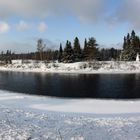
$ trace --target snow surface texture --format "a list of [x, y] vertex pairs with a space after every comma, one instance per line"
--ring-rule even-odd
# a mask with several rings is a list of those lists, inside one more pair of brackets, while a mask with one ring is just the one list
[[0, 139], [3, 140], [139, 140], [140, 138], [140, 102], [139, 100], [131, 101], [123, 101], [107, 100], [81, 99], [66, 99], [54, 98], [38, 96], [31, 96], [22, 94], [12, 93], [5, 91], [0, 91]]
[[9, 71], [19, 71], [24, 72], [22, 71], [31, 72], [45, 72], [62, 73], [140, 73], [140, 62], [133, 61], [133, 62], [115, 61], [97, 61], [85, 62], [67, 63], [63, 63], [53, 62], [51, 63], [39, 62], [31, 60], [21, 61], [23, 60], [14, 60], [13, 59], [12, 64], [10, 64], [3, 66], [0, 67], [0, 70]]

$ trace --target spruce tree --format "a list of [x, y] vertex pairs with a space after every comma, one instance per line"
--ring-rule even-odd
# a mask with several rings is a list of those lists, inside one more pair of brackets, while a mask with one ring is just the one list
[[124, 38], [123, 49], [123, 50], [121, 54], [122, 58], [122, 60], [128, 61], [132, 61], [136, 60], [136, 54], [140, 52], [140, 40], [138, 36], [137, 37], [134, 30], [132, 30], [131, 34], [131, 36], [128, 32], [127, 37]]
[[127, 40], [125, 36], [124, 38], [123, 49], [127, 49]]
[[85, 61], [88, 55], [87, 52], [87, 40], [86, 37], [84, 43], [83, 56], [83, 57]]
[[88, 42], [87, 43], [85, 39], [84, 53], [84, 56], [85, 60], [90, 60], [97, 59], [97, 55], [98, 49], [96, 47], [99, 45], [96, 43], [96, 39], [93, 37], [89, 38]]
[[60, 44], [59, 53], [58, 52], [59, 57], [58, 55], [58, 61], [61, 62], [62, 62], [63, 54], [62, 44]]
[[74, 61], [73, 49], [72, 48], [71, 42], [67, 40], [66, 45], [64, 49], [64, 56], [63, 54], [64, 58], [63, 56], [63, 61], [69, 63]]
[[81, 50], [80, 43], [78, 38], [77, 36], [74, 40], [74, 48], [73, 49], [74, 53], [74, 57], [75, 61], [80, 61], [81, 59], [82, 53], [81, 55]]

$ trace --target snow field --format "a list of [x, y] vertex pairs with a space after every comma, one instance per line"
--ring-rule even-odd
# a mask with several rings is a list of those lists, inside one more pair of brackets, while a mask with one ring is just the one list
[[0, 91], [0, 139], [3, 140], [93, 140], [91, 139], [98, 140], [140, 140], [140, 107], [140, 100], [123, 101], [107, 100], [77, 99], [66, 99], [54, 98], [38, 96], [31, 96], [18, 93], [13, 93], [6, 91]]

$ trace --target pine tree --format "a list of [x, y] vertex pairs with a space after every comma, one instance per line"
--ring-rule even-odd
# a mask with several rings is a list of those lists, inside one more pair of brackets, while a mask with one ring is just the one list
[[75, 61], [80, 61], [82, 56], [81, 51], [80, 43], [78, 38], [77, 36], [74, 40], [74, 48], [73, 49], [74, 53], [74, 57]]
[[132, 61], [136, 60], [136, 55], [139, 51], [140, 53], [140, 40], [138, 36], [137, 37], [134, 30], [132, 30], [131, 35], [131, 37], [129, 33], [128, 32], [127, 37], [124, 38], [123, 49], [123, 50], [121, 54], [123, 60], [128, 61]]
[[72, 48], [71, 42], [67, 40], [66, 45], [64, 49], [63, 57], [64, 55], [63, 60], [63, 61], [69, 63], [74, 61], [73, 49]]
[[136, 35], [134, 30], [132, 30], [131, 34], [131, 38], [134, 39], [135, 39], [136, 36], [134, 35]]
[[85, 60], [90, 60], [97, 59], [97, 55], [98, 49], [96, 48], [98, 45], [96, 42], [95, 38], [93, 37], [89, 38], [89, 40], [87, 43], [85, 39], [84, 53], [84, 56]]
[[11, 58], [12, 60], [11, 55], [11, 51], [9, 50], [7, 50], [5, 56], [5, 61], [6, 63], [10, 63], [11, 65]]
[[136, 48], [135, 40], [136, 38], [134, 30], [133, 30], [131, 34], [130, 43], [132, 44], [130, 45], [132, 48]]
[[58, 55], [58, 61], [61, 62], [62, 62], [63, 54], [62, 44], [60, 44], [59, 53], [58, 52], [59, 57]]
[[82, 54], [82, 55], [85, 61], [86, 59], [88, 54], [87, 53], [87, 39], [85, 38], [84, 44], [84, 48]]
[[87, 39], [85, 37], [84, 48], [85, 50], [87, 47]]
[[127, 49], [127, 40], [125, 36], [124, 38], [123, 49]]

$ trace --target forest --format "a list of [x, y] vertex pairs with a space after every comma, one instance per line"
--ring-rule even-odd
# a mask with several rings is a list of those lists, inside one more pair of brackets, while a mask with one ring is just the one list
[[68, 39], [63, 47], [61, 43], [60, 42], [60, 46], [57, 47], [60, 48], [56, 50], [52, 49], [47, 49], [43, 39], [38, 39], [35, 48], [36, 46], [36, 52], [24, 53], [19, 53], [19, 54], [11, 52], [12, 51], [8, 50], [5, 52], [2, 51], [0, 55], [0, 61], [4, 63], [11, 63], [11, 60], [17, 59], [28, 60], [30, 59], [35, 60], [47, 61], [47, 62], [59, 60], [57, 61], [61, 62], [68, 63], [84, 61], [90, 61], [94, 60], [99, 61], [134, 61], [136, 58], [136, 54], [140, 52], [140, 40], [139, 35], [138, 37], [133, 29], [131, 33], [132, 34], [128, 33], [127, 36], [124, 36], [122, 49], [112, 48], [100, 48], [94, 36], [87, 39], [85, 39], [84, 44], [82, 47], [78, 37], [75, 37], [73, 42], [70, 42]]

